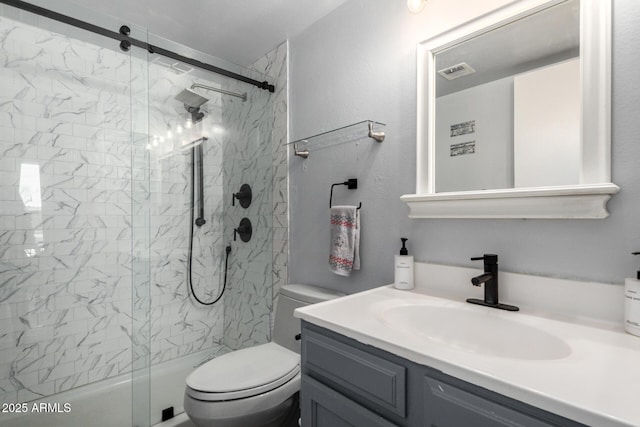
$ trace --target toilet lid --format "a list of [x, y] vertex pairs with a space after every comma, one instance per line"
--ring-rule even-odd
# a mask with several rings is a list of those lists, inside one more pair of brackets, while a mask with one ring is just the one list
[[251, 396], [271, 390], [288, 381], [297, 375], [300, 369], [300, 355], [274, 343], [268, 343], [248, 348], [231, 352], [214, 359], [204, 364], [191, 373], [186, 379], [187, 387], [193, 391], [211, 394], [211, 400], [227, 400]]

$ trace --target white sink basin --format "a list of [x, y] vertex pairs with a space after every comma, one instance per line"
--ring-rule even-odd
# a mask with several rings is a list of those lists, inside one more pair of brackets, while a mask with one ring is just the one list
[[564, 358], [571, 354], [571, 349], [566, 342], [549, 333], [535, 327], [518, 322], [516, 313], [508, 313], [495, 309], [485, 309], [476, 307], [462, 308], [440, 307], [418, 304], [408, 304], [388, 308], [380, 313], [381, 320], [387, 325], [410, 334], [415, 334], [417, 339], [426, 339], [448, 347], [467, 352], [499, 357], [529, 360], [550, 360]]

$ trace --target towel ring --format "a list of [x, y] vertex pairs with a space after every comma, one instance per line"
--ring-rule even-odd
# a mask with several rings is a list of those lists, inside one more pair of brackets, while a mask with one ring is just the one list
[[[333, 190], [335, 186], [340, 185], [346, 185], [348, 189], [357, 189], [357, 179], [348, 179], [347, 181], [340, 183], [335, 183], [331, 185], [330, 196], [330, 209], [333, 205], [332, 204], [332, 200]], [[356, 209], [360, 210], [362, 206], [362, 205], [361, 201]]]

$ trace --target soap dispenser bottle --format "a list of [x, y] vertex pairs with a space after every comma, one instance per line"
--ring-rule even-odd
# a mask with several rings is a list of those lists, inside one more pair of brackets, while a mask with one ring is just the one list
[[395, 255], [395, 266], [394, 285], [396, 289], [409, 290], [414, 288], [414, 261], [413, 256], [408, 255], [408, 251], [405, 245], [406, 245], [407, 238], [401, 238], [402, 244], [399, 255]]
[[[627, 332], [640, 337], [640, 270], [638, 270], [636, 274], [636, 278], [629, 278], [625, 279], [625, 286], [624, 290], [625, 306], [624, 327]], [[640, 255], [640, 252], [633, 252], [632, 255]]]

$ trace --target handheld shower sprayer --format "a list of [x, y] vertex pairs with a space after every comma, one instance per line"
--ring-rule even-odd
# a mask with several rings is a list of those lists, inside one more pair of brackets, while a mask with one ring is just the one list
[[[199, 304], [207, 306], [213, 305], [221, 299], [226, 289], [229, 258], [231, 251], [231, 246], [226, 246], [225, 250], [224, 265], [224, 278], [218, 294], [212, 301], [206, 301], [198, 297], [193, 286], [192, 268], [193, 262], [194, 224], [199, 227], [205, 224], [204, 213], [204, 203], [203, 162], [204, 156], [203, 143], [207, 141], [206, 136], [192, 142], [191, 153], [191, 170], [190, 213], [190, 227], [189, 236], [187, 277], [189, 288], [193, 297]], [[198, 217], [194, 222], [195, 211], [195, 194], [196, 186], [198, 189]], [[196, 163], [198, 167], [198, 173], [197, 180], [195, 175]]]
[[191, 115], [191, 119], [194, 124], [199, 122], [204, 118], [205, 114], [202, 112], [200, 112], [199, 108], [189, 107], [186, 106], [186, 103], [185, 107], [187, 110]]
[[[198, 193], [198, 217], [195, 221], [195, 225], [199, 227], [203, 226], [207, 222], [204, 218], [204, 190], [203, 167], [204, 154], [202, 144], [206, 139], [204, 137], [202, 142], [196, 146], [192, 147], [192, 175], [197, 163], [198, 177], [197, 183]], [[191, 184], [195, 186], [195, 183]]]

